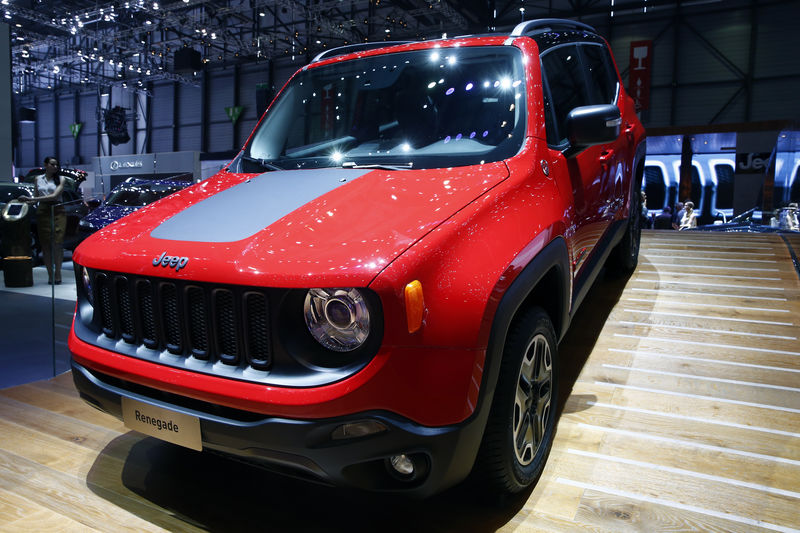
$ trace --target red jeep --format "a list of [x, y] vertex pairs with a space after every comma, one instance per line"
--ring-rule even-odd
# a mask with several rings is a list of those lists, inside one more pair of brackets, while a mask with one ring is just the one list
[[428, 496], [462, 480], [472, 471], [503, 492], [517, 492], [533, 483], [542, 471], [553, 439], [557, 407], [558, 343], [604, 262], [613, 258], [615, 270], [632, 271], [638, 256], [641, 183], [645, 152], [644, 131], [624, 90], [606, 42], [590, 26], [566, 20], [526, 21], [508, 34], [331, 50], [298, 71], [280, 92], [237, 157], [217, 175], [144, 208], [89, 237], [74, 254], [79, 300], [69, 341], [75, 383], [85, 401], [124, 420], [129, 428], [189, 447], [235, 455], [270, 468], [339, 485]]

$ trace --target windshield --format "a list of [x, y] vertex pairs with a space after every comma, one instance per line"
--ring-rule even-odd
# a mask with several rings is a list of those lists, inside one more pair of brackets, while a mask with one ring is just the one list
[[142, 187], [140, 188], [124, 188], [115, 190], [110, 193], [106, 201], [107, 205], [125, 206], [132, 207], [140, 207], [154, 202], [180, 189], [182, 187], [169, 187], [165, 188], [155, 187]]
[[393, 165], [403, 168], [429, 168], [468, 165], [505, 159], [517, 153], [524, 137], [525, 119], [524, 78], [520, 51], [512, 47], [457, 47], [388, 54], [341, 62], [302, 71], [294, 77], [271, 108], [242, 154], [235, 162], [244, 173], [278, 169], [365, 165]]

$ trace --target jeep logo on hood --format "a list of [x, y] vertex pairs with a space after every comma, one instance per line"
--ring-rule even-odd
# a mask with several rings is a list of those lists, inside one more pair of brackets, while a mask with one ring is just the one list
[[188, 262], [189, 257], [167, 256], [165, 251], [160, 256], [155, 258], [152, 262], [153, 266], [158, 266], [175, 268], [176, 272], [185, 267]]

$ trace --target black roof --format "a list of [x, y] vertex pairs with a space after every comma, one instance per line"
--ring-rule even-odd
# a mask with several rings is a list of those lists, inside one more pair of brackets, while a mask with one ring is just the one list
[[[499, 32], [474, 35], [463, 35], [455, 38], [463, 38], [497, 36], [503, 36], [516, 37], [527, 36], [535, 39], [541, 51], [562, 44], [572, 42], [592, 42], [603, 43], [604, 41], [593, 27], [578, 21], [566, 19], [549, 18], [524, 21], [520, 23], [509, 32]], [[413, 41], [386, 41], [382, 42], [369, 42], [352, 44], [335, 48], [322, 52], [313, 59], [312, 63], [341, 55], [412, 43]]]

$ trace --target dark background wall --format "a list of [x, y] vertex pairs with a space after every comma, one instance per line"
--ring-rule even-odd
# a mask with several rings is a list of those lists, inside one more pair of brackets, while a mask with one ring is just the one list
[[[653, 40], [653, 52], [650, 109], [641, 112], [646, 127], [699, 126], [774, 120], [800, 120], [800, 64], [795, 55], [800, 46], [797, 23], [800, 1], [764, 1], [705, 2], [699, 8], [678, 2], [674, 7], [610, 14], [604, 4], [603, 12], [582, 14], [579, 18], [597, 28], [611, 43], [623, 81], [627, 85], [631, 41]], [[293, 61], [285, 57], [204, 70], [194, 77], [194, 86], [171, 81], [152, 82], [137, 90], [116, 86], [110, 93], [110, 106], [119, 105], [127, 109], [131, 142], [113, 147], [103, 140], [103, 129], [98, 120], [101, 99], [98, 91], [54, 91], [18, 97], [18, 105], [37, 108], [38, 122], [21, 125], [17, 167], [22, 168], [38, 165], [43, 157], [52, 153], [66, 162], [89, 164], [93, 156], [192, 150], [228, 157], [242, 146], [259, 117], [258, 86], [278, 88], [311, 57], [300, 54]], [[227, 116], [225, 107], [242, 106], [243, 110], [235, 125]], [[77, 139], [71, 135], [70, 124], [77, 122], [83, 124]]]

